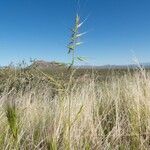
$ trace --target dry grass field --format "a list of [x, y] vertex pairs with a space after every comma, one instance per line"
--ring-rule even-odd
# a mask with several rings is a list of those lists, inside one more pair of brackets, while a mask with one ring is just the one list
[[45, 75], [40, 72], [33, 71], [17, 70], [8, 68], [0, 71], [1, 78], [0, 89], [1, 90], [0, 97], [0, 149], [10, 150], [15, 149], [27, 150], [31, 149], [52, 150], [63, 149], [79, 150], [77, 149], [94, 150], [109, 150], [113, 149], [120, 150], [127, 150], [150, 149], [150, 76], [149, 71], [142, 70], [138, 71], [127, 71], [121, 75], [115, 73], [103, 74], [102, 80], [98, 80], [101, 78], [101, 70], [98, 74], [91, 71], [91, 75], [87, 77], [86, 74], [81, 83], [80, 76], [76, 77], [69, 75], [70, 78], [61, 80], [57, 79], [54, 84], [49, 74]]

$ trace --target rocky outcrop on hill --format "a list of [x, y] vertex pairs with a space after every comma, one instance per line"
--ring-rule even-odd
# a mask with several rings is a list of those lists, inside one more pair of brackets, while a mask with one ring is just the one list
[[39, 69], [51, 69], [62, 68], [66, 66], [64, 63], [54, 62], [56, 61], [49, 62], [41, 60], [40, 60], [33, 62], [33, 64], [29, 67], [37, 67]]

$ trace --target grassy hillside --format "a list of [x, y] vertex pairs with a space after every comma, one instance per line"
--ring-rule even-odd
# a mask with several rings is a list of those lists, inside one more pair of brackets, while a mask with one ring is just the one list
[[54, 150], [59, 149], [81, 149], [92, 150], [125, 149], [149, 149], [150, 135], [149, 136], [150, 128], [150, 101], [149, 103], [150, 95], [150, 80], [149, 71], [141, 70], [99, 70], [79, 69], [71, 76], [70, 72], [66, 69], [62, 70], [57, 69], [54, 71], [50, 70], [28, 69], [19, 69], [8, 68], [0, 70], [0, 102], [0, 149], [44, 149]]

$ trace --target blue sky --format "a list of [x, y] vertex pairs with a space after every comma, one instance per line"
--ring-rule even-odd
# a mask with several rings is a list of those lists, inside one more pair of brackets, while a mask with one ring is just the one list
[[[76, 4], [75, 0], [0, 0], [0, 65], [4, 65], [8, 64], [12, 61], [17, 62], [25, 59], [27, 62], [30, 58], [35, 59], [41, 59], [49, 61], [53, 61], [54, 60], [64, 62], [68, 62], [69, 58], [66, 47], [70, 34], [69, 27], [73, 26], [73, 20], [76, 10]], [[78, 56], [84, 56], [88, 59], [88, 64], [96, 65], [115, 64], [128, 64], [133, 62], [133, 54], [138, 58], [140, 62], [150, 62], [150, 1], [148, 0], [80, 0], [80, 13], [82, 19], [89, 17], [83, 26], [82, 31], [87, 31], [87, 33], [82, 39], [84, 43], [77, 51]]]

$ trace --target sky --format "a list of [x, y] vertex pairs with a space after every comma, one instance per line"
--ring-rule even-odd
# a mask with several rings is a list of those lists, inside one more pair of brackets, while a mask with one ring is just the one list
[[68, 62], [70, 61], [70, 57], [67, 53], [67, 46], [70, 36], [70, 29], [73, 25], [75, 16], [77, 9], [82, 20], [87, 19], [81, 29], [81, 32], [88, 32], [81, 39], [83, 43], [76, 51], [76, 56], [84, 56], [86, 60], [85, 64], [94, 65], [108, 65], [106, 64], [117, 65], [130, 64], [134, 62], [136, 57], [141, 63], [150, 62], [150, 0], [79, 0], [79, 6], [76, 0], [0, 0], [0, 66], [7, 65], [11, 62], [17, 63], [23, 60], [28, 61], [31, 59], [51, 61]]

